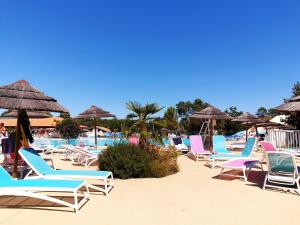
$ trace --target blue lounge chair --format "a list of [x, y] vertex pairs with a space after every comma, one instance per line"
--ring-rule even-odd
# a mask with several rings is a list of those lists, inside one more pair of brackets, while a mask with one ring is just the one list
[[299, 178], [298, 168], [297, 167], [294, 155], [290, 153], [282, 152], [268, 152], [267, 155], [268, 172], [266, 174], [263, 187], [263, 191], [266, 187], [277, 188], [284, 190], [292, 190], [296, 191], [297, 194], [300, 195]]
[[213, 149], [214, 153], [219, 154], [231, 154], [231, 152], [226, 149], [225, 144], [226, 138], [224, 136], [220, 135], [214, 135], [213, 138]]
[[[73, 208], [77, 214], [78, 211], [89, 198], [89, 191], [85, 181], [75, 180], [59, 180], [47, 179], [23, 180], [19, 180], [13, 179], [7, 171], [0, 165], [0, 196], [23, 196], [40, 199], [52, 202]], [[74, 200], [74, 204], [62, 200], [54, 197], [39, 193], [37, 192], [61, 192], [72, 193]], [[78, 196], [79, 190], [83, 187], [87, 188], [85, 194], [84, 192], [84, 197], [80, 200], [78, 200]]]
[[245, 159], [250, 158], [256, 145], [256, 138], [248, 138], [248, 140], [241, 154], [237, 155], [233, 154], [215, 155], [210, 156], [211, 166], [213, 168], [215, 167], [218, 161], [225, 161], [233, 159]]
[[[20, 149], [19, 153], [25, 162], [29, 165], [32, 170], [37, 176], [30, 176], [31, 180], [33, 178], [60, 179], [78, 179], [82, 180], [89, 179], [95, 179], [100, 180], [103, 182], [101, 187], [94, 185], [88, 183], [87, 186], [91, 188], [105, 193], [106, 196], [113, 187], [113, 176], [112, 172], [108, 171], [95, 171], [73, 170], [56, 170], [49, 166], [34, 149]], [[32, 173], [28, 173], [26, 177], [27, 178]]]

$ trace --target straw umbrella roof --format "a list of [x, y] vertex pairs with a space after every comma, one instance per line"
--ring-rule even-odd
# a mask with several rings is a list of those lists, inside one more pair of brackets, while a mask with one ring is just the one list
[[[44, 111], [28, 111], [27, 114], [29, 118], [48, 118], [53, 117], [50, 114]], [[12, 110], [14, 111], [8, 112], [3, 114], [3, 117], [17, 118], [17, 114], [18, 114], [17, 110]]]
[[255, 124], [257, 123], [261, 123], [266, 122], [253, 115], [248, 112], [245, 113], [242, 114], [242, 115], [235, 117], [232, 121], [240, 122], [251, 123]]
[[232, 119], [231, 117], [224, 112], [223, 112], [219, 109], [211, 105], [198, 112], [195, 112], [191, 117], [191, 118], [202, 119], [207, 119], [224, 120], [228, 120]]
[[99, 118], [105, 118], [114, 117], [116, 116], [110, 113], [111, 112], [106, 111], [101, 108], [98, 107], [94, 105], [93, 104], [90, 108], [79, 114], [76, 118], [84, 119]]
[[294, 97], [289, 100], [289, 101], [293, 102], [291, 101], [300, 101], [300, 95], [299, 95], [295, 97]]
[[275, 108], [276, 110], [284, 112], [299, 112], [300, 110], [300, 95], [295, 97], [294, 97], [286, 101], [286, 102], [279, 106]]
[[8, 85], [0, 86], [0, 108], [11, 109], [23, 109], [33, 111], [40, 111], [63, 112], [69, 112], [64, 107], [57, 103], [57, 100], [53, 98], [46, 95], [37, 89], [31, 86], [26, 80], [20, 80], [16, 82]]
[[96, 130], [97, 122], [97, 118], [114, 117], [116, 117], [115, 116], [107, 111], [103, 110], [103, 109], [98, 107], [94, 105], [93, 104], [90, 108], [79, 114], [76, 118], [83, 119], [94, 119], [94, 123], [95, 139], [95, 147], [97, 150], [97, 128]]

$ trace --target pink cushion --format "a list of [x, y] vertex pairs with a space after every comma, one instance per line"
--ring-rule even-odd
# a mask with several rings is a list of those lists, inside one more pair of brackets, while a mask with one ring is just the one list
[[277, 152], [277, 150], [275, 146], [270, 142], [261, 141], [260, 144], [262, 147], [264, 151], [269, 152]]
[[259, 162], [259, 160], [255, 159], [236, 159], [234, 160], [230, 160], [224, 163], [220, 164], [221, 167], [238, 168], [250, 167], [255, 164]]
[[202, 137], [199, 135], [192, 135], [191, 137], [190, 135], [191, 151], [198, 154], [206, 154], [210, 151], [205, 150], [203, 144]]

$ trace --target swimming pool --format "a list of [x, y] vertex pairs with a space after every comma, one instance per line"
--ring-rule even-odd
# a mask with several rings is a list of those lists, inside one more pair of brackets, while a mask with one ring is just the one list
[[[39, 145], [52, 145], [56, 147], [67, 144], [76, 145], [94, 146], [95, 144], [95, 139], [93, 138], [87, 138], [70, 139], [68, 144], [66, 139], [43, 138], [35, 138], [34, 140], [34, 144]], [[116, 143], [125, 142], [126, 144], [127, 140], [123, 139], [100, 138], [97, 139], [97, 140], [97, 146], [111, 146], [115, 144]], [[190, 142], [189, 139], [183, 139], [183, 143], [188, 146], [190, 146]], [[167, 139], [163, 139], [163, 141], [165, 145], [169, 145], [170, 143], [171, 142]]]
[[[35, 138], [34, 140], [34, 144], [39, 145], [52, 145], [56, 147], [67, 144], [76, 145], [94, 146], [95, 144], [95, 139], [93, 138], [85, 138], [71, 139], [68, 141], [65, 139], [44, 138], [43, 138]], [[118, 139], [100, 138], [98, 138], [97, 141], [97, 146], [110, 146], [125, 140]]]

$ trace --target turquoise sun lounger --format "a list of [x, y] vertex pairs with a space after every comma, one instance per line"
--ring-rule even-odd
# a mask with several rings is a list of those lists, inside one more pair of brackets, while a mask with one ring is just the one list
[[248, 140], [241, 154], [237, 155], [233, 154], [215, 155], [210, 156], [210, 160], [212, 161], [211, 165], [213, 169], [216, 165], [217, 161], [225, 161], [233, 159], [243, 159], [250, 158], [254, 150], [256, 143], [256, 138], [248, 138]]
[[214, 153], [219, 154], [231, 154], [231, 152], [226, 149], [225, 144], [226, 138], [222, 135], [214, 135], [213, 138], [213, 149]]
[[[102, 187], [94, 185], [88, 183], [87, 186], [91, 188], [105, 193], [106, 196], [113, 187], [113, 176], [112, 172], [108, 171], [101, 171], [67, 170], [56, 170], [49, 166], [34, 149], [20, 149], [19, 153], [25, 162], [29, 165], [32, 170], [37, 176], [30, 176], [30, 179], [36, 178], [57, 179], [81, 179], [79, 180], [94, 179], [100, 180], [103, 182], [101, 186]], [[29, 178], [27, 177], [33, 173], [30, 173], [25, 178]]]
[[[75, 180], [57, 180], [49, 179], [21, 180], [17, 180], [13, 179], [5, 169], [0, 165], [0, 196], [23, 196], [40, 199], [52, 202], [73, 208], [77, 214], [78, 211], [89, 198], [89, 191], [85, 181]], [[37, 192], [58, 192], [71, 193], [73, 194], [74, 202], [73, 204], [54, 197], [39, 193]], [[85, 194], [84, 192], [84, 196], [80, 201], [78, 200], [79, 194], [78, 196], [79, 190], [83, 187], [87, 188]]]

